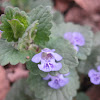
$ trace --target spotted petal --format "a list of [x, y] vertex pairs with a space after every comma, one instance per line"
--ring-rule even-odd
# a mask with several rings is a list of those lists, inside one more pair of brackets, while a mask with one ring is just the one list
[[62, 64], [60, 63], [51, 62], [48, 62], [44, 63], [38, 64], [39, 69], [45, 72], [56, 71], [58, 71], [62, 68]]

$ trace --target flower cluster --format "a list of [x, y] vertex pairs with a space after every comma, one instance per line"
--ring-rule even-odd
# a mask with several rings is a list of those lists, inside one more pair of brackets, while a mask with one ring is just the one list
[[38, 64], [38, 68], [43, 71], [46, 72], [54, 71], [58, 71], [62, 68], [62, 64], [60, 63], [55, 62], [57, 61], [61, 61], [62, 59], [62, 58], [59, 54], [55, 53], [54, 54], [55, 49], [51, 49], [53, 50], [46, 48], [42, 50], [41, 51], [41, 52], [37, 54], [34, 56], [33, 55], [32, 62], [37, 63], [41, 62], [41, 64]]
[[[46, 48], [42, 50], [41, 51], [41, 52], [33, 56], [32, 61], [32, 62], [37, 63], [41, 62], [41, 64], [38, 64], [38, 68], [42, 71], [47, 72], [54, 71], [58, 71], [62, 68], [62, 64], [59, 62], [57, 62], [62, 60], [62, 56], [61, 56], [53, 51], [55, 51], [55, 49], [50, 49]], [[70, 74], [64, 74], [66, 75], [60, 74], [55, 75], [57, 76], [52, 76], [49, 74], [44, 78], [42, 79], [46, 80], [50, 80], [48, 83], [49, 86], [54, 89], [58, 89], [64, 86], [69, 82], [68, 78], [64, 78]]]
[[[56, 76], [52, 76], [49, 74], [44, 78], [42, 79], [47, 80], [52, 80], [48, 82], [48, 84], [51, 88], [56, 89], [58, 89], [65, 86], [69, 81], [68, 78], [65, 78], [63, 74], [59, 74]], [[66, 75], [65, 76], [70, 75], [68, 74]]]
[[77, 32], [69, 32], [64, 34], [64, 39], [69, 40], [72, 45], [73, 45], [75, 50], [78, 51], [79, 51], [79, 47], [77, 46], [84, 46], [85, 42], [85, 40], [81, 33]]
[[93, 69], [90, 70], [88, 74], [88, 75], [90, 78], [91, 83], [96, 84], [94, 85], [99, 85], [100, 83], [100, 66], [98, 66], [97, 69], [99, 71], [97, 71]]

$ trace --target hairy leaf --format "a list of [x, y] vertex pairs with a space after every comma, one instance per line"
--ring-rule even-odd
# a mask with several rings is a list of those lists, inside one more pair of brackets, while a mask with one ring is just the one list
[[99, 64], [100, 66], [100, 46], [96, 46], [98, 47], [94, 47], [92, 51], [90, 56], [88, 56], [86, 60], [82, 61], [79, 62], [79, 64], [77, 68], [79, 72], [84, 74], [88, 74], [88, 73], [90, 69], [95, 69]]
[[47, 47], [51, 49], [55, 49], [55, 53], [56, 52], [62, 56], [63, 58], [61, 62], [62, 64], [62, 68], [59, 72], [63, 74], [65, 74], [69, 72], [69, 68], [75, 68], [78, 64], [78, 60], [76, 56], [77, 56], [77, 54], [75, 50], [74, 50], [72, 45], [67, 41], [65, 40], [61, 37], [57, 38], [51, 38], [51, 39], [46, 45]]
[[14, 83], [7, 95], [5, 100], [39, 100], [41, 99], [36, 99], [34, 95], [30, 90], [27, 83], [26, 79], [21, 79], [23, 80], [18, 80], [18, 81]]
[[[62, 38], [54, 38], [50, 40], [46, 45], [47, 48], [53, 49], [57, 50], [54, 52], [56, 52], [62, 56], [63, 58], [61, 62], [62, 64], [62, 68], [59, 72], [59, 73], [64, 74], [65, 74], [69, 72], [69, 68], [75, 68], [78, 64], [78, 60], [76, 56], [76, 51], [75, 51], [70, 43]], [[28, 61], [30, 62], [26, 62], [28, 63], [26, 64], [28, 69], [32, 72], [33, 75], [38, 75], [39, 74], [43, 77], [45, 77], [48, 73], [46, 73], [42, 71], [40, 71], [39, 67], [38, 69], [38, 64], [32, 62], [32, 61]], [[54, 77], [56, 74], [56, 72], [49, 72], [49, 74], [53, 75]], [[65, 43], [66, 43], [66, 46], [62, 45]], [[59, 40], [59, 44], [58, 42]]]
[[[19, 51], [12, 46], [12, 43], [9, 43], [4, 40], [0, 40], [0, 65], [5, 65], [9, 63], [13, 65], [15, 65], [19, 63], [25, 63], [25, 62], [30, 60], [34, 54], [32, 51], [22, 51], [24, 52], [20, 51]], [[27, 56], [29, 56], [29, 59], [27, 59]]]
[[34, 74], [30, 73], [29, 81], [29, 85], [31, 89], [31, 90], [35, 92], [35, 96], [38, 98], [45, 100], [72, 100], [73, 97], [76, 96], [77, 91], [76, 93], [76, 91], [79, 87], [79, 79], [77, 74], [75, 70], [71, 70], [73, 71], [70, 71], [70, 75], [68, 76], [69, 80], [69, 83], [65, 86], [60, 89], [56, 90], [51, 88], [48, 86], [48, 82], [44, 80], [38, 75], [32, 75]]
[[13, 19], [14, 20], [10, 20], [8, 21], [11, 26], [12, 29], [14, 34], [14, 37], [17, 39], [21, 37], [22, 37], [23, 34], [25, 30], [24, 25], [19, 22], [19, 20]]
[[18, 8], [6, 7], [4, 14], [5, 15], [1, 15], [1, 20], [2, 24], [0, 26], [0, 30], [2, 30], [3, 31], [2, 36], [2, 38], [7, 39], [8, 43], [9, 42], [15, 41], [14, 42], [18, 41], [19, 38], [22, 37], [23, 33], [24, 35], [25, 30], [28, 26], [29, 24], [27, 16], [28, 15], [24, 12], [19, 10]]
[[36, 36], [34, 39], [34, 42], [37, 44], [43, 44], [49, 40], [49, 36], [51, 32], [50, 31], [50, 30], [52, 26], [51, 22], [52, 18], [52, 14], [50, 12], [50, 7], [46, 7], [40, 6], [35, 9], [33, 9], [30, 15], [30, 21], [31, 23], [37, 20], [38, 20], [38, 24], [39, 23], [37, 31]]
[[5, 100], [32, 100], [29, 96], [24, 93], [25, 89], [27, 85], [26, 85], [25, 81], [21, 80], [20, 80], [16, 82], [15, 82], [12, 87], [10, 91], [8, 93]]
[[88, 74], [89, 70], [92, 69], [96, 69], [97, 66], [100, 65], [100, 41], [99, 40], [100, 36], [100, 32], [99, 32], [95, 34], [94, 37], [93, 47], [92, 50], [91, 55], [88, 56], [86, 60], [82, 61], [80, 61], [78, 69], [79, 72], [84, 74]]
[[67, 24], [63, 23], [61, 25], [60, 23], [57, 27], [54, 23], [53, 25], [54, 25], [51, 30], [52, 36], [60, 36], [64, 37], [64, 34], [68, 32], [78, 32], [82, 34], [84, 36], [85, 40], [85, 45], [79, 48], [79, 52], [77, 53], [77, 57], [82, 60], [85, 60], [86, 59], [88, 55], [90, 55], [92, 47], [93, 37], [93, 33], [89, 27], [82, 26], [70, 23]]

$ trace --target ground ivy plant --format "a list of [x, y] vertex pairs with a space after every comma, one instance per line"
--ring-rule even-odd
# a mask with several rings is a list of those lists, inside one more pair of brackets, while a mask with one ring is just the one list
[[16, 99], [23, 100], [73, 100], [73, 98], [77, 95], [77, 91], [79, 87], [80, 82], [79, 81], [79, 76], [77, 72], [76, 68], [79, 67], [79, 62], [83, 61], [81, 60], [86, 60], [89, 55], [90, 55], [92, 47], [93, 34], [90, 28], [77, 25], [70, 23], [62, 23], [58, 25], [54, 22], [53, 21], [53, 13], [51, 13], [51, 8], [48, 6], [44, 7], [42, 6], [38, 6], [31, 11], [30, 14], [25, 13], [27, 12], [22, 11], [18, 8], [14, 8], [8, 7], [6, 8], [4, 13], [1, 17], [1, 20], [2, 24], [0, 25], [0, 29], [2, 32], [2, 37], [0, 40], [0, 64], [3, 66], [8, 64], [15, 65], [19, 63], [21, 63], [25, 64], [30, 73], [28, 79], [18, 81], [18, 82], [14, 83], [14, 84], [11, 90], [8, 94], [6, 98], [6, 100], [18, 100]]

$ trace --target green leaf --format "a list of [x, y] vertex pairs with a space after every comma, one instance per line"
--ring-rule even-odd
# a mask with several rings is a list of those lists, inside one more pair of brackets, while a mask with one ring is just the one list
[[88, 74], [89, 70], [92, 69], [96, 69], [97, 66], [100, 65], [100, 41], [99, 40], [100, 36], [100, 32], [99, 32], [95, 34], [94, 37], [93, 47], [92, 50], [91, 55], [88, 56], [86, 60], [82, 61], [79, 62], [79, 66], [77, 67], [79, 72], [84, 74]]
[[30, 17], [30, 21], [31, 23], [37, 20], [38, 20], [38, 24], [39, 23], [37, 31], [36, 36], [34, 39], [34, 42], [37, 44], [45, 44], [45, 42], [49, 41], [49, 36], [51, 32], [50, 31], [50, 30], [52, 26], [51, 22], [52, 18], [51, 12], [50, 11], [50, 7], [46, 7], [41, 6], [37, 7], [37, 8], [32, 10]]
[[23, 80], [18, 80], [18, 81], [14, 83], [7, 95], [5, 99], [6, 100], [39, 100], [41, 99], [36, 99], [33, 93], [31, 92], [25, 79], [21, 79]]
[[61, 37], [56, 38], [52, 37], [54, 38], [50, 38], [52, 39], [46, 44], [47, 48], [54, 49], [56, 50], [54, 51], [63, 57], [63, 58], [61, 62], [62, 64], [62, 68], [59, 72], [59, 73], [64, 74], [68, 73], [69, 72], [69, 68], [75, 68], [78, 64], [78, 60], [76, 56], [77, 56], [77, 54], [75, 50], [74, 50], [72, 45], [67, 41], [65, 40]]
[[31, 62], [33, 61], [28, 61], [27, 63], [26, 61], [26, 66], [29, 71], [34, 75], [39, 75], [40, 73], [41, 77], [45, 77], [49, 74], [47, 73], [42, 71], [38, 68], [38, 64]]
[[95, 47], [100, 46], [100, 32], [96, 32], [98, 33], [95, 33], [94, 37], [93, 46]]
[[31, 89], [31, 90], [35, 92], [35, 96], [38, 98], [42, 99], [43, 100], [72, 100], [73, 97], [76, 96], [77, 92], [76, 92], [79, 87], [79, 78], [75, 70], [71, 70], [70, 73], [69, 77], [68, 75], [69, 81], [69, 83], [65, 86], [60, 89], [56, 90], [51, 88], [48, 86], [48, 82], [44, 80], [38, 75], [34, 75], [31, 73], [30, 72], [29, 81], [29, 85]]
[[2, 36], [2, 38], [7, 39], [7, 41], [11, 42], [12, 40], [16, 42], [17, 40], [18, 39], [14, 38], [14, 34], [12, 29], [10, 25], [7, 20], [6, 16], [5, 15], [1, 15], [1, 19], [2, 23], [0, 27], [0, 31], [1, 29], [3, 31]]
[[5, 100], [33, 100], [31, 98], [24, 93], [25, 89], [27, 85], [26, 85], [25, 81], [21, 80], [20, 80], [16, 82], [15, 82], [10, 90], [7, 95]]
[[[19, 63], [23, 63], [23, 64], [27, 61], [29, 61], [32, 57], [34, 54], [32, 51], [19, 51], [15, 49], [12, 45], [12, 43], [9, 43], [4, 40], [0, 40], [0, 65], [5, 65], [9, 63], [12, 65], [15, 65]], [[30, 59], [27, 59], [27, 56], [31, 57], [30, 58]]]
[[[75, 68], [78, 64], [78, 60], [76, 56], [76, 51], [75, 51], [70, 43], [62, 38], [56, 38], [58, 39], [54, 38], [52, 39], [46, 44], [47, 46], [46, 47], [51, 49], [55, 49], [56, 51], [55, 52], [61, 55], [63, 58], [61, 62], [62, 64], [62, 69], [59, 71], [58, 72], [62, 74], [65, 74], [69, 72], [69, 68]], [[46, 73], [42, 71], [39, 70], [38, 65], [39, 64], [34, 63], [31, 61], [30, 61], [26, 63], [26, 65], [28, 69], [29, 70], [30, 70], [33, 75], [39, 75], [39, 74], [43, 77], [45, 77], [48, 73]], [[56, 72], [49, 72], [49, 74], [52, 74], [50, 75], [54, 76], [58, 73]], [[62, 44], [66, 43], [66, 46], [62, 45]], [[59, 44], [58, 42], [59, 40]]]
[[81, 92], [79, 93], [78, 94], [76, 98], [76, 100], [91, 100], [89, 98], [85, 93]]
[[23, 34], [25, 30], [23, 23], [22, 25], [19, 20], [14, 19], [12, 20], [8, 20], [9, 24], [10, 24], [14, 34], [14, 37], [17, 39], [21, 37], [22, 37]]
[[14, 11], [11, 7], [6, 7], [5, 11], [4, 12], [6, 16], [7, 19], [11, 20], [12, 19], [15, 12]]
[[96, 46], [98, 47], [94, 47], [92, 51], [90, 56], [88, 56], [86, 60], [82, 61], [80, 61], [78, 67], [77, 68], [79, 72], [84, 74], [88, 74], [89, 70], [92, 69], [96, 69], [97, 66], [100, 65], [100, 46]]
[[53, 22], [57, 24], [55, 25], [58, 25], [64, 22], [64, 19], [62, 14], [60, 13], [62, 12], [56, 11], [54, 9], [52, 10], [53, 14]]
[[52, 35], [51, 33], [52, 38], [54, 36], [60, 36], [64, 37], [64, 34], [67, 32], [79, 32], [84, 36], [85, 40], [85, 45], [79, 48], [79, 52], [77, 53], [77, 57], [82, 60], [88, 59], [87, 58], [87, 56], [89, 56], [91, 52], [93, 39], [93, 33], [89, 27], [83, 26], [78, 25], [70, 23], [64, 24], [66, 23], [61, 23], [63, 24], [59, 24], [57, 27], [54, 23], [52, 28], [51, 31]]
[[28, 19], [26, 14], [24, 14], [25, 12], [23, 14], [22, 10], [21, 12], [16, 12], [14, 16], [15, 17], [13, 18], [18, 20], [24, 25], [25, 29], [27, 28], [29, 24]]
[[26, 30], [24, 34], [20, 40], [18, 42], [18, 48], [19, 50], [28, 49], [34, 49], [34, 44], [35, 46], [33, 39], [35, 38], [37, 29], [38, 21], [36, 21], [32, 23]]
[[30, 0], [29, 3], [29, 4], [31, 8], [32, 9], [37, 7], [38, 6], [43, 5], [44, 7], [47, 6], [53, 6], [53, 4], [51, 0]]
[[24, 35], [25, 30], [28, 26], [29, 24], [27, 16], [28, 15], [24, 12], [19, 10], [18, 8], [6, 7], [4, 14], [4, 15], [1, 16], [1, 20], [2, 24], [0, 25], [0, 29], [3, 31], [2, 36], [2, 38], [7, 39], [8, 42], [13, 42], [11, 41], [17, 42], [20, 37], [22, 37], [23, 33]]

